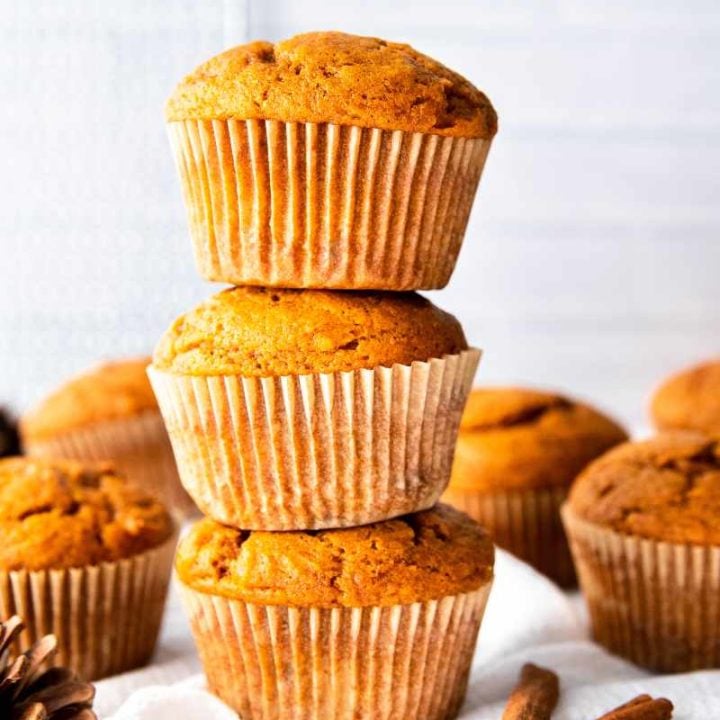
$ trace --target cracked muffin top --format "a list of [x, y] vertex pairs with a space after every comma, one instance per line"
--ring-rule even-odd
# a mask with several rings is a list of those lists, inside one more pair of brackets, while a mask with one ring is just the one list
[[687, 369], [671, 377], [657, 389], [651, 404], [651, 416], [656, 427], [661, 430], [688, 429], [720, 434], [720, 358]]
[[258, 377], [344, 371], [424, 361], [459, 352], [468, 347], [458, 320], [415, 293], [332, 292], [317, 290], [290, 290], [238, 287], [217, 294], [175, 321], [159, 342], [153, 360], [155, 369], [181, 374], [200, 375], [238, 375]]
[[148, 411], [157, 411], [157, 403], [146, 373], [150, 358], [137, 358], [104, 363], [69, 380], [51, 394], [21, 419], [21, 432], [24, 440], [42, 440], [64, 432], [81, 428], [100, 422], [124, 418]]
[[35, 570], [80, 567], [127, 558], [162, 544], [173, 533], [173, 522], [161, 503], [119, 477], [107, 464], [89, 465], [63, 460], [54, 461], [15, 457], [0, 460], [0, 567], [4, 570]]
[[413, 603], [476, 590], [491, 580], [494, 557], [493, 545], [485, 531], [467, 516], [447, 506], [439, 505], [431, 510], [365, 526], [331, 530], [286, 532], [243, 531], [205, 519], [196, 524], [181, 543], [176, 556], [176, 569], [183, 583], [198, 591], [253, 603], [307, 607], [366, 607]]
[[594, 462], [580, 475], [569, 496], [569, 506], [577, 516], [592, 523], [612, 528], [619, 532], [659, 541], [705, 545], [720, 545], [720, 442], [689, 430], [664, 433], [647, 441], [626, 443], [612, 450]]
[[490, 138], [497, 132], [497, 116], [488, 98], [463, 77], [407, 45], [337, 32], [314, 32], [296, 36], [276, 44], [260, 41], [232, 48], [203, 63], [177, 86], [166, 105], [165, 114], [169, 122], [190, 119], [266, 119], [290, 122], [328, 123], [452, 136]]
[[613, 446], [627, 439], [625, 431], [611, 419], [586, 405], [557, 394], [524, 388], [506, 387], [475, 388], [469, 398], [462, 420], [450, 484], [453, 488], [484, 491], [494, 491], [569, 486], [586, 464]]

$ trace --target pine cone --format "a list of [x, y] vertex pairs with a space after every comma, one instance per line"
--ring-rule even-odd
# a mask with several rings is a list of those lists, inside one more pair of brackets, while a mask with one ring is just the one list
[[20, 442], [17, 424], [11, 413], [0, 406], [0, 457], [20, 454]]
[[4, 720], [97, 720], [92, 708], [95, 691], [92, 684], [81, 681], [68, 669], [57, 667], [42, 671], [42, 666], [55, 654], [57, 642], [54, 635], [47, 635], [36, 642], [29, 650], [10, 660], [10, 649], [25, 625], [18, 616], [14, 616], [0, 625], [0, 717]]

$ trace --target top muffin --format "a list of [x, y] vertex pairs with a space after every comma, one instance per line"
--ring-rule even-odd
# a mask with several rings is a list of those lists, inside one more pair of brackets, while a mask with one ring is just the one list
[[492, 579], [493, 545], [486, 532], [467, 516], [445, 505], [438, 505], [430, 510], [365, 526], [333, 530], [286, 532], [251, 532], [225, 526], [208, 519], [198, 522], [179, 547], [176, 558], [176, 569], [183, 582], [198, 591], [261, 604], [321, 607], [357, 607], [408, 604], [476, 590]]
[[658, 429], [691, 429], [720, 434], [720, 358], [689, 368], [669, 378], [656, 392], [652, 400], [651, 413], [654, 423]]
[[108, 464], [88, 465], [66, 460], [43, 460], [18, 457], [0, 460], [0, 567], [4, 570], [32, 570], [71, 568], [119, 560], [135, 555], [162, 544], [173, 532], [172, 520], [162, 504], [115, 473]]
[[558, 487], [568, 486], [587, 463], [611, 447], [627, 439], [625, 431], [612, 420], [587, 405], [557, 394], [524, 388], [507, 387], [490, 387], [473, 389], [462, 419], [451, 483], [452, 487], [486, 491]]
[[146, 373], [150, 358], [139, 358], [105, 363], [70, 380], [50, 395], [38, 406], [22, 418], [21, 429], [24, 440], [34, 441], [47, 439], [61, 433], [82, 428], [101, 421], [115, 420], [139, 414], [149, 410], [157, 411], [157, 403]]
[[576, 515], [585, 520], [624, 533], [659, 541], [705, 545], [720, 545], [720, 442], [702, 434], [689, 431], [676, 431], [660, 435], [647, 441], [626, 443], [612, 450], [594, 462], [579, 476], [570, 493], [569, 506]]
[[296, 36], [276, 44], [258, 41], [228, 50], [202, 64], [179, 84], [166, 105], [166, 119], [171, 122], [189, 119], [261, 118], [290, 122], [329, 123], [453, 136], [490, 138], [497, 132], [497, 116], [488, 98], [460, 75], [407, 45], [337, 32], [314, 32]]
[[238, 287], [221, 292], [179, 318], [167, 331], [156, 348], [153, 364], [156, 369], [180, 374], [201, 375], [238, 375], [258, 377], [344, 371], [424, 361], [468, 349], [461, 325], [453, 316], [440, 310], [423, 297], [410, 293], [331, 292], [316, 290], [288, 290]]

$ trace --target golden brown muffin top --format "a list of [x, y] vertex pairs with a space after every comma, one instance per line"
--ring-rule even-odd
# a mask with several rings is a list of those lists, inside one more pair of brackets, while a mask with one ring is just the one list
[[646, 441], [626, 443], [612, 450], [594, 462], [581, 474], [570, 493], [569, 506], [580, 517], [590, 522], [624, 533], [660, 541], [706, 545], [720, 545], [720, 441], [692, 431], [676, 431], [663, 434]]
[[150, 410], [157, 411], [157, 404], [146, 373], [150, 359], [145, 357], [104, 363], [69, 380], [47, 397], [34, 409], [21, 419], [21, 432], [25, 440], [42, 440], [64, 432], [78, 429], [100, 422], [125, 418]]
[[316, 290], [290, 290], [238, 287], [216, 294], [175, 321], [159, 342], [153, 360], [154, 368], [169, 372], [194, 375], [240, 375], [257, 377], [343, 371], [424, 361], [463, 351], [467, 346], [461, 326], [454, 317], [440, 310], [423, 297], [413, 293], [335, 292]]
[[661, 430], [680, 429], [690, 429], [713, 433], [720, 433], [720, 358], [688, 368], [674, 375], [662, 384], [653, 397], [651, 407], [651, 415], [656, 427]]
[[267, 119], [288, 122], [329, 123], [453, 136], [490, 138], [497, 132], [497, 116], [488, 98], [461, 76], [407, 45], [337, 32], [314, 32], [296, 36], [276, 44], [260, 41], [232, 48], [206, 61], [178, 85], [166, 105], [166, 117], [169, 122], [190, 119]]
[[518, 387], [486, 387], [473, 389], [462, 419], [451, 482], [452, 487], [485, 491], [568, 486], [587, 463], [613, 446], [627, 439], [625, 431], [612, 420], [588, 406], [557, 394]]
[[65, 460], [46, 460], [15, 457], [0, 460], [0, 567], [4, 570], [33, 570], [79, 567], [127, 558], [162, 544], [173, 533], [173, 523], [162, 504], [118, 475], [106, 464], [89, 465]]
[[494, 553], [492, 543], [484, 530], [467, 516], [445, 505], [439, 505], [430, 510], [366, 526], [332, 530], [284, 532], [245, 531], [221, 525], [209, 519], [200, 520], [181, 543], [176, 558], [176, 569], [183, 582], [198, 591], [253, 603], [309, 607], [353, 607], [384, 606], [425, 601], [476, 590], [491, 579]]

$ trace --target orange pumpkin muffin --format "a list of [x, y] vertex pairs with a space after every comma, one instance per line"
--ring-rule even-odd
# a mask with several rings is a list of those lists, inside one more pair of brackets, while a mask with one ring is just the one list
[[686, 369], [672, 376], [661, 385], [652, 398], [651, 415], [655, 426], [660, 430], [687, 429], [720, 434], [720, 357]]
[[497, 116], [488, 98], [461, 76], [407, 45], [337, 32], [310, 32], [276, 43], [257, 41], [230, 49], [206, 61], [180, 83], [166, 104], [166, 117], [169, 122], [191, 119], [253, 118], [301, 123], [326, 123], [467, 137], [492, 138], [497, 131]]
[[146, 373], [149, 357], [108, 362], [97, 366], [67, 381], [23, 417], [20, 424], [24, 450], [29, 456], [73, 459], [87, 462], [110, 461], [135, 483], [145, 488], [182, 515], [191, 514], [194, 506], [180, 484], [171, 446]]
[[459, 353], [468, 348], [460, 322], [417, 294], [287, 290], [239, 287], [220, 292], [176, 320], [158, 343], [152, 364], [157, 370], [190, 375], [238, 375], [253, 377], [343, 372], [412, 363]]
[[58, 635], [60, 661], [87, 679], [94, 679], [128, 670], [146, 663], [154, 650], [169, 580], [176, 532], [171, 517], [159, 501], [128, 483], [107, 465], [84, 465], [75, 461], [32, 458], [9, 458], [0, 461], [0, 612], [4, 618], [20, 612], [29, 624], [22, 641], [25, 647], [49, 631]]
[[440, 504], [431, 510], [363, 527], [286, 533], [250, 532], [224, 526], [207, 519], [197, 524], [182, 542], [175, 562], [192, 628], [211, 689], [245, 718], [281, 719], [286, 708], [293, 706], [296, 718], [389, 717], [430, 720], [454, 717], [463, 701], [476, 638], [492, 581], [493, 546], [485, 531], [468, 517]]
[[586, 596], [596, 639], [614, 652], [648, 668], [664, 672], [678, 672], [720, 666], [720, 631], [716, 622], [720, 612], [720, 442], [700, 433], [678, 431], [657, 436], [647, 441], [622, 444], [591, 464], [580, 476], [573, 487], [563, 514], [582, 588]]
[[491, 531], [497, 544], [514, 553], [563, 586], [575, 584], [575, 575], [560, 518], [559, 509], [572, 482], [585, 465], [611, 447], [627, 439], [625, 431], [612, 420], [588, 406], [558, 394], [525, 388], [507, 387], [489, 387], [473, 389], [462, 419], [450, 484], [443, 499], [467, 512]]
[[200, 65], [179, 84], [166, 104], [166, 118], [181, 180], [200, 272], [207, 279], [246, 285], [404, 290], [445, 286], [453, 269], [490, 143], [497, 130], [497, 116], [488, 98], [461, 76], [407, 45], [335, 32], [313, 32], [276, 43], [258, 41], [226, 51]]
[[44, 399], [41, 405], [22, 419], [22, 429], [25, 442], [43, 441], [72, 430], [82, 429], [102, 422], [122, 419], [150, 411], [157, 411], [157, 403], [146, 375], [149, 358], [138, 358], [109, 362], [98, 366], [69, 380], [60, 388]]
[[360, 525], [425, 509], [436, 503], [448, 480], [459, 419], [479, 358], [479, 351], [468, 348], [459, 322], [423, 298], [413, 294], [234, 288], [218, 294], [177, 320], [158, 343], [150, 375], [178, 461], [182, 482], [204, 514], [229, 525], [258, 530], [286, 530]]

